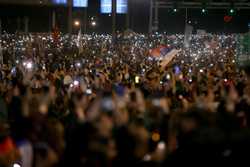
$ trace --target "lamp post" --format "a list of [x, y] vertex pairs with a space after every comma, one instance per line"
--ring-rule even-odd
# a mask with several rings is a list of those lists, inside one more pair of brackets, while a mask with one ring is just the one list
[[73, 4], [72, 0], [68, 0], [68, 33], [71, 34], [72, 32], [72, 8]]
[[84, 8], [84, 28], [83, 26], [84, 33], [87, 33], [87, 29], [88, 17], [88, 13], [87, 8], [88, 7]]
[[128, 30], [130, 27], [130, 0], [127, 0], [127, 8], [126, 21], [126, 29]]
[[81, 26], [80, 25], [80, 21], [76, 20], [74, 22], [74, 26], [77, 27]]
[[[3, 60], [2, 47], [1, 43], [3, 42], [0, 42], [0, 68], [3, 64]], [[0, 39], [2, 39], [2, 21], [0, 17]]]
[[57, 11], [53, 10], [52, 15], [52, 28], [53, 30], [56, 26], [56, 12]]
[[19, 17], [17, 17], [17, 30], [19, 33], [21, 26], [21, 18]]
[[158, 16], [158, 12], [159, 8], [158, 1], [156, 0], [154, 0], [155, 7], [154, 16], [154, 29], [153, 27], [154, 31], [158, 31], [159, 21]]
[[149, 14], [150, 12], [149, 19], [149, 33], [152, 33], [152, 29], [153, 19], [153, 12], [154, 6], [153, 8], [154, 3], [153, 5], [153, 0], [150, 0], [150, 9]]
[[26, 17], [24, 17], [24, 26], [25, 26], [24, 30], [26, 34], [29, 32], [29, 19], [26, 15]]
[[112, 0], [112, 42], [115, 43], [116, 43], [116, 7], [117, 3], [116, 5], [116, 0]]

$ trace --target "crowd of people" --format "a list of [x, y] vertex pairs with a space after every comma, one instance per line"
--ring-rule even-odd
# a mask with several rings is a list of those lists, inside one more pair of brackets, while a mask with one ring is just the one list
[[[144, 167], [163, 166], [177, 166], [183, 163], [190, 165], [205, 163], [217, 164], [218, 162], [229, 163], [239, 159], [247, 162], [250, 148], [250, 67], [239, 68], [237, 60], [237, 35], [216, 35], [212, 34], [192, 35], [189, 48], [184, 47], [184, 35], [176, 34], [156, 33], [149, 35], [138, 34], [131, 32], [118, 34], [115, 44], [110, 35], [93, 35], [15, 34], [3, 33], [1, 37], [1, 47], [2, 61], [0, 77], [0, 167], [7, 167], [78, 167], [85, 166], [89, 167], [138, 166]], [[180, 50], [173, 60], [165, 66], [161, 66], [161, 56], [157, 57], [151, 54], [159, 46]]]

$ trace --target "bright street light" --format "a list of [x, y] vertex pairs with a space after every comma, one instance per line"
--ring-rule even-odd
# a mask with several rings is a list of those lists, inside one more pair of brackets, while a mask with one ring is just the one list
[[97, 25], [96, 21], [92, 21], [91, 24], [91, 26], [95, 27]]
[[80, 27], [80, 23], [77, 19], [74, 23], [74, 25], [78, 27], [79, 25]]

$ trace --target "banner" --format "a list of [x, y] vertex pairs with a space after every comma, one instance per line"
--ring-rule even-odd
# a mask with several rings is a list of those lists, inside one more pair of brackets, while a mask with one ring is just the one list
[[191, 25], [187, 24], [186, 23], [185, 30], [184, 45], [184, 47], [188, 48], [190, 45], [190, 43], [192, 36], [193, 27]]

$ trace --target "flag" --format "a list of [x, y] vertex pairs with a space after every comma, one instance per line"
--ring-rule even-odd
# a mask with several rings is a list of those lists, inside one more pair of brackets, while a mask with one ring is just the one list
[[153, 57], [157, 59], [162, 61], [161, 62], [160, 64], [162, 68], [165, 68], [174, 58], [174, 57], [181, 51], [170, 47], [169, 47], [162, 45], [152, 50], [150, 54], [152, 58]]
[[79, 53], [82, 53], [83, 51], [83, 47], [81, 42], [82, 36], [81, 28], [78, 33], [78, 35], [77, 39], [76, 44], [79, 50]]
[[165, 54], [167, 54], [170, 48], [164, 45], [160, 45], [162, 46], [159, 46], [156, 48], [150, 51], [150, 55], [153, 57], [158, 58], [165, 56]]
[[181, 50], [173, 49], [169, 49], [168, 51], [162, 59], [160, 64], [162, 68], [165, 68], [175, 57]]
[[192, 36], [193, 27], [191, 25], [187, 24], [186, 23], [185, 32], [184, 43], [184, 47], [188, 48], [190, 45], [190, 43]]

